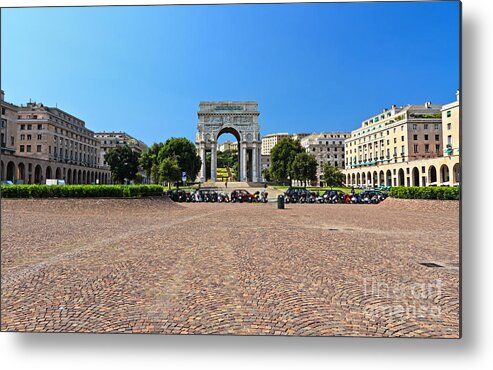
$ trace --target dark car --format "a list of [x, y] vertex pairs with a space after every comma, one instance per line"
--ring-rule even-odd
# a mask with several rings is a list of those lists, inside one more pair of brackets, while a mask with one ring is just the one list
[[339, 190], [326, 190], [322, 196], [325, 202], [328, 203], [344, 203], [344, 196], [346, 195], [343, 191]]
[[196, 190], [192, 196], [193, 201], [198, 202], [217, 202], [218, 200], [218, 194], [216, 190], [212, 189], [207, 189], [204, 188]]
[[313, 196], [313, 194], [307, 189], [303, 187], [289, 187], [284, 194], [285, 196], [285, 202], [287, 203], [308, 202]]
[[252, 202], [255, 200], [255, 196], [246, 190], [242, 189], [238, 189], [231, 192], [230, 198], [231, 202], [241, 202], [239, 203], [246, 202]]
[[366, 191], [365, 191], [360, 194], [362, 202], [365, 203], [378, 203], [387, 198], [387, 194], [384, 193], [380, 191], [374, 190], [368, 190]]
[[168, 195], [170, 199], [176, 202], [185, 202], [187, 201], [189, 197], [189, 192], [188, 194], [185, 190], [179, 189], [168, 190]]

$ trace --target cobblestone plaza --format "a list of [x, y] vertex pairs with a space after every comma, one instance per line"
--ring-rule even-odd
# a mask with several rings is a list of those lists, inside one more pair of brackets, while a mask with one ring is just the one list
[[422, 201], [389, 199], [378, 205], [288, 205], [285, 210], [277, 210], [274, 204], [178, 204], [156, 199], [99, 200], [27, 199], [2, 199], [2, 297], [1, 328], [8, 331], [204, 334], [335, 336], [434, 337], [458, 338], [459, 331], [459, 203], [454, 201]]

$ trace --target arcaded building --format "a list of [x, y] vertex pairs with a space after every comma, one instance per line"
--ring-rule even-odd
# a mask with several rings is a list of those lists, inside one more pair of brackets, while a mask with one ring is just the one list
[[45, 183], [47, 179], [55, 179], [64, 180], [69, 184], [108, 183], [111, 177], [109, 171], [101, 167], [98, 156], [99, 150], [99, 142], [94, 136], [94, 132], [86, 128], [84, 121], [56, 107], [47, 107], [40, 103], [29, 102], [25, 105], [17, 106], [4, 101], [4, 95], [2, 91], [2, 127], [5, 119], [6, 130], [2, 132], [6, 139], [6, 147], [2, 143], [1, 179], [11, 181], [15, 183]]
[[459, 94], [456, 101], [446, 105], [438, 105], [428, 102], [422, 105], [409, 105], [405, 107], [399, 107], [394, 106], [364, 121], [359, 129], [352, 131], [351, 137], [345, 142], [346, 160], [344, 173], [347, 185], [356, 187], [371, 186], [452, 186], [460, 184], [459, 131]]

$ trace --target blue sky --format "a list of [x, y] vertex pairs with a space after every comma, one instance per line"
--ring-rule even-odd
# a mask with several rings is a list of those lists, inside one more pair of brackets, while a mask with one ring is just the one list
[[1, 36], [1, 82], [8, 101], [19, 104], [32, 100], [60, 108], [85, 120], [87, 127], [95, 131], [123, 130], [149, 144], [179, 136], [195, 139], [198, 103], [202, 100], [255, 100], [259, 102], [261, 134], [281, 132], [349, 131], [359, 126], [361, 121], [394, 104], [423, 103], [447, 103], [453, 101], [459, 84], [459, 6], [456, 1], [423, 3], [372, 3], [130, 7], [2, 9]]

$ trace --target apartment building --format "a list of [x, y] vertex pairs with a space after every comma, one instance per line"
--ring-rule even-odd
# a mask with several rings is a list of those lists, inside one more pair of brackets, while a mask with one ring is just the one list
[[323, 172], [323, 168], [326, 163], [339, 168], [344, 168], [345, 162], [345, 140], [351, 136], [351, 133], [347, 132], [324, 132], [320, 133], [316, 133], [303, 137], [300, 141], [301, 146], [309, 153], [313, 155], [316, 159], [318, 164], [317, 169], [317, 181], [322, 187]]
[[95, 132], [95, 137], [99, 143], [100, 150], [99, 151], [99, 163], [105, 168], [109, 168], [109, 167], [105, 160], [105, 156], [110, 149], [122, 145], [128, 145], [131, 149], [139, 154], [148, 149], [147, 145], [143, 142], [133, 137], [125, 132]]

